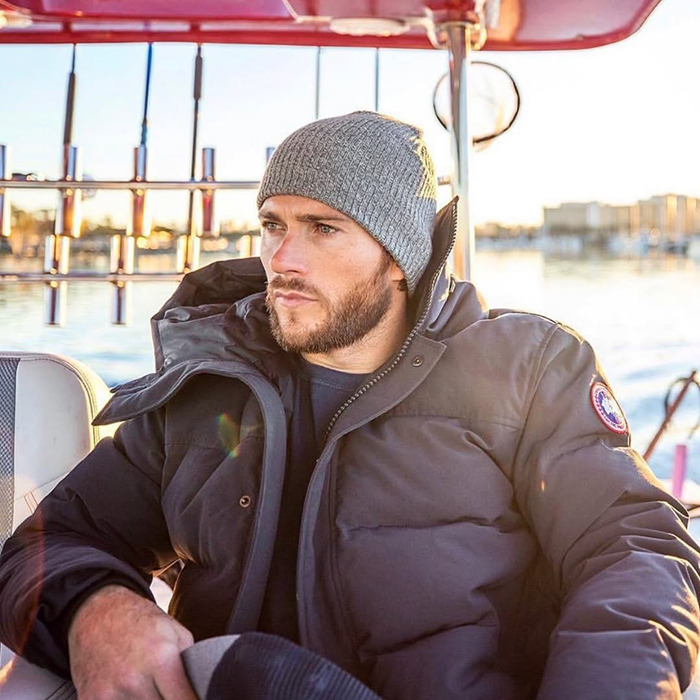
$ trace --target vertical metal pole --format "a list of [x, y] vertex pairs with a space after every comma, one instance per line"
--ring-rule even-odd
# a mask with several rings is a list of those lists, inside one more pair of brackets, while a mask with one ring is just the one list
[[177, 249], [176, 268], [179, 273], [189, 273], [198, 267], [201, 247], [201, 237], [198, 235], [189, 235], [185, 234], [178, 236], [177, 243]]
[[[133, 274], [135, 258], [135, 241], [137, 237], [148, 237], [150, 233], [150, 220], [148, 212], [147, 190], [142, 189], [131, 189], [131, 214], [127, 227], [126, 234], [116, 234], [111, 238], [110, 257], [110, 272], [114, 274]], [[115, 325], [130, 325], [130, 314], [132, 286], [130, 282], [121, 280], [112, 283], [112, 306], [111, 323]], [[134, 176], [132, 182], [137, 183], [147, 179], [147, 146], [143, 143], [134, 148]], [[142, 141], [146, 138], [147, 120], [145, 115], [142, 127]]]
[[[0, 186], [0, 237], [10, 237], [10, 214], [9, 195], [5, 188]], [[9, 151], [8, 147], [4, 145], [0, 145], [0, 185], [3, 180], [11, 180], [11, 175], [9, 164]]]
[[318, 120], [320, 116], [320, 89], [321, 67], [321, 47], [317, 47], [315, 71], [315, 112], [314, 110], [315, 120]]
[[379, 48], [375, 48], [375, 64], [374, 87], [374, 111], [377, 112], [379, 111], [379, 99], [380, 77], [380, 65]]
[[[54, 227], [54, 234], [46, 236], [44, 272], [54, 275], [59, 274], [67, 274], [69, 269], [70, 249], [71, 239], [80, 237], [81, 221], [80, 204], [82, 195], [81, 190], [66, 189], [60, 192]], [[65, 281], [53, 281], [45, 283], [45, 324], [53, 326], [63, 326], [65, 322], [66, 302], [66, 290], [67, 286]], [[81, 179], [78, 148], [69, 144], [63, 144], [63, 178], [68, 181]]]
[[455, 23], [446, 25], [448, 43], [451, 108], [451, 134], [453, 163], [452, 184], [453, 194], [459, 196], [458, 213], [457, 239], [453, 255], [453, 269], [457, 278], [472, 279], [474, 271], [475, 247], [474, 229], [470, 214], [469, 185], [472, 145], [472, 139], [467, 104], [468, 79], [472, 29], [469, 23]]
[[[110, 272], [117, 274], [133, 274], [134, 266], [135, 238], [130, 235], [116, 234], [111, 238], [110, 261]], [[130, 321], [131, 299], [131, 292], [132, 282], [120, 280], [113, 282], [113, 294], [111, 322], [116, 325], [129, 325]]]
[[[66, 235], [46, 235], [45, 246], [44, 273], [55, 275], [65, 275], [68, 271], [68, 266], [71, 238]], [[66, 309], [66, 291], [67, 285], [65, 281], [57, 280], [45, 283], [44, 294], [44, 305], [45, 311], [44, 320], [47, 325], [54, 326], [61, 326], [65, 325]]]

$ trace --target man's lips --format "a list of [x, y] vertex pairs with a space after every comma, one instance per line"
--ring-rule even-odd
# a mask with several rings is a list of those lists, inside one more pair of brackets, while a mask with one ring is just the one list
[[299, 292], [293, 291], [276, 290], [274, 293], [274, 300], [284, 306], [291, 307], [296, 307], [311, 303], [315, 301], [315, 299]]

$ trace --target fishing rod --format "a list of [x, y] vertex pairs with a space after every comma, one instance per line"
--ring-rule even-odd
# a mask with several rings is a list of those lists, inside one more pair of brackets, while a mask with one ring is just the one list
[[[199, 255], [199, 239], [197, 222], [195, 218], [195, 203], [196, 191], [190, 190], [189, 197], [188, 214], [186, 235], [181, 237], [179, 243], [178, 258], [178, 270], [182, 272], [188, 272], [197, 267]], [[196, 175], [196, 165], [198, 142], [199, 112], [202, 90], [203, 61], [202, 52], [202, 45], [198, 43], [195, 63], [193, 93], [194, 104], [193, 109], [193, 128], [191, 157], [190, 180], [194, 182]]]
[[[77, 147], [72, 145], [73, 137], [74, 113], [76, 90], [76, 67], [77, 45], [73, 44], [71, 64], [66, 97], [62, 149], [63, 167], [63, 178], [68, 181], [80, 179]], [[82, 194], [80, 190], [65, 190], [59, 194], [59, 204], [55, 224], [54, 231], [57, 236], [69, 236], [77, 239], [80, 235], [80, 205]]]
[[[110, 273], [116, 275], [130, 275], [134, 273], [135, 241], [137, 237], [148, 237], [151, 229], [146, 188], [138, 187], [138, 183], [145, 181], [147, 177], [148, 116], [153, 58], [153, 43], [148, 43], [143, 114], [141, 125], [140, 143], [134, 150], [134, 176], [132, 181], [135, 185], [131, 190], [132, 198], [131, 215], [129, 219], [126, 234], [116, 234], [112, 236], [110, 254]], [[119, 279], [113, 283], [112, 323], [116, 325], [125, 325], [129, 324], [131, 283]]]
[[[51, 275], [64, 275], [68, 273], [71, 238], [79, 238], [81, 226], [80, 206], [83, 190], [76, 188], [60, 190], [54, 225], [54, 233], [46, 237], [45, 248], [44, 273]], [[76, 72], [77, 45], [73, 44], [70, 70], [66, 96], [62, 149], [62, 164], [63, 180], [70, 182], [81, 179], [78, 147], [72, 145], [76, 88]], [[65, 293], [66, 283], [62, 281], [49, 281], [45, 287], [45, 321], [47, 325], [62, 326], [65, 321]]]
[[64, 123], [63, 145], [68, 145], [72, 142], [72, 138], [74, 111], [76, 76], [75, 68], [76, 62], [77, 45], [73, 44], [71, 71], [69, 75], [68, 87], [66, 99], [66, 105]]
[[[147, 175], [148, 118], [153, 56], [153, 43], [148, 44], [143, 113], [139, 146], [134, 149], [134, 182], [146, 181]], [[150, 220], [148, 214], [146, 189], [137, 188], [132, 191], [132, 208], [131, 225], [127, 235], [147, 238], [150, 234]]]

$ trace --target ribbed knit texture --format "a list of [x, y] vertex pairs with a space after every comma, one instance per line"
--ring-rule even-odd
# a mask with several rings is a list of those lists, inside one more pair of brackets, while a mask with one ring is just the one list
[[404, 273], [410, 294], [414, 291], [430, 257], [432, 232], [436, 211], [436, 194], [437, 184], [433, 163], [418, 128], [375, 112], [355, 112], [350, 114], [316, 121], [295, 131], [278, 146], [269, 162], [263, 177], [257, 199], [258, 207], [269, 197], [277, 195], [300, 195], [322, 202], [352, 218], [377, 240], [391, 255]]
[[358, 680], [331, 662], [281, 637], [259, 633], [245, 633], [222, 656], [212, 675], [205, 700], [380, 700], [379, 696]]

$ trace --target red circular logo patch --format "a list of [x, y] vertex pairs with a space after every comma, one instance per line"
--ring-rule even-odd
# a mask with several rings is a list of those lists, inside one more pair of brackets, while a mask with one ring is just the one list
[[593, 408], [603, 424], [611, 431], [618, 434], [625, 434], [628, 430], [627, 422], [618, 403], [606, 385], [600, 382], [596, 382], [591, 386], [590, 396]]

